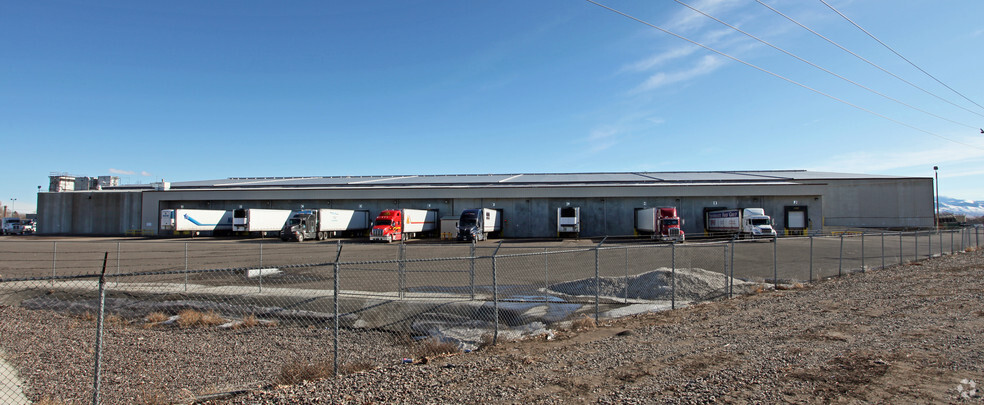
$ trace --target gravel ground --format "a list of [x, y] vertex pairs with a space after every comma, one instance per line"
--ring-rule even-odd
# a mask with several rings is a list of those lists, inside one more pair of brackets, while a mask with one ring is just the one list
[[983, 402], [979, 389], [973, 393], [971, 381], [984, 382], [984, 258], [980, 251], [823, 281], [801, 289], [776, 291], [699, 305], [680, 310], [621, 319], [592, 329], [564, 334], [551, 341], [527, 341], [502, 344], [487, 350], [420, 363], [386, 367], [340, 378], [265, 389], [227, 400], [234, 404], [347, 403], [737, 403], [940, 403]]
[[[553, 338], [503, 343], [474, 353], [420, 359], [405, 365], [400, 359], [416, 354], [415, 346], [386, 334], [343, 332], [345, 363], [365, 362], [375, 369], [292, 385], [275, 384], [284, 364], [330, 360], [332, 334], [322, 328], [282, 325], [274, 327], [232, 330], [143, 327], [136, 323], [111, 325], [105, 345], [103, 383], [105, 403], [147, 403], [186, 402], [196, 395], [250, 387], [248, 392], [208, 403], [251, 404], [339, 403], [771, 403], [984, 403], [971, 381], [984, 382], [984, 258], [981, 251], [817, 282], [804, 288], [764, 292], [672, 311], [624, 318], [593, 327], [553, 334]], [[91, 401], [92, 320], [0, 305], [0, 347], [28, 385], [27, 393], [34, 400], [47, 396], [71, 403]]]

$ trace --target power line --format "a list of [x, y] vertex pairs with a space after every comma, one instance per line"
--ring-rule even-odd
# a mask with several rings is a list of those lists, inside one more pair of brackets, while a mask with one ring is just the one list
[[984, 107], [965, 96], [961, 93], [947, 85], [902, 55], [870, 33], [824, 0], [819, 0], [825, 5], [860, 30], [905, 61], [937, 82], [966, 100], [983, 109]]
[[599, 3], [593, 0], [584, 0], [590, 3], [658, 30], [665, 33], [742, 64], [813, 92], [857, 109], [882, 118], [906, 127], [944, 140], [976, 149], [984, 150], [984, 148], [960, 142], [897, 120], [854, 104], [803, 84], [723, 52], [663, 28], [651, 23], [613, 8]]
[[879, 65], [874, 63], [852, 51], [832, 40], [808, 27], [796, 20], [760, 0], [754, 0], [758, 3], [822, 39], [885, 73], [917, 89], [942, 101], [973, 114], [984, 117], [984, 114], [972, 110], [948, 100], [917, 85], [908, 81], [901, 77], [891, 72]]
[[762, 43], [800, 61], [858, 87], [909, 108], [954, 124], [961, 125], [973, 129], [978, 129], [980, 126], [971, 125], [955, 121], [916, 107], [872, 89], [829, 70], [788, 51], [725, 22], [706, 13], [679, 0], [673, 0], [678, 3], [700, 14]]

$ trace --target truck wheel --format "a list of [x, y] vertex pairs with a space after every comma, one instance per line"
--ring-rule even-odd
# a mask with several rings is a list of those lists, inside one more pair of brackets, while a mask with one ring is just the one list
[[304, 235], [302, 233], [298, 233], [296, 236], [298, 242], [303, 242], [304, 240]]

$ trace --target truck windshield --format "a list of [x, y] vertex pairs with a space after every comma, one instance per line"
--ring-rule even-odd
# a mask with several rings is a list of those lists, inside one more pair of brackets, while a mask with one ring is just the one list
[[289, 225], [299, 225], [300, 223], [300, 219], [298, 218], [290, 218], [289, 221]]
[[463, 212], [459, 221], [459, 226], [473, 226], [477, 225], [477, 220], [478, 214], [475, 212]]
[[767, 225], [771, 225], [769, 219], [765, 218], [754, 218], [752, 219], [751, 220], [751, 224], [755, 226]]
[[374, 226], [387, 226], [392, 225], [392, 221], [388, 219], [378, 219], [376, 220], [375, 221]]
[[678, 219], [664, 219], [663, 222], [664, 225], [678, 225], [679, 221]]

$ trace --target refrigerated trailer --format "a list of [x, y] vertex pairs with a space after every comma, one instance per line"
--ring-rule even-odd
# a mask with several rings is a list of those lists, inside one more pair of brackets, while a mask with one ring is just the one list
[[580, 214], [579, 207], [563, 207], [557, 209], [557, 231], [558, 237], [562, 237], [566, 235], [571, 235], [575, 237], [579, 237], [580, 227]]
[[201, 232], [232, 231], [232, 211], [228, 210], [184, 209], [166, 209], [161, 211], [160, 230], [167, 232]]
[[262, 209], [251, 208], [247, 209], [237, 209], [233, 210], [233, 219], [232, 228], [233, 232], [241, 232], [260, 233], [261, 237], [264, 233], [271, 232], [280, 232], [291, 215], [292, 211], [283, 209]]
[[364, 233], [370, 226], [369, 211], [363, 210], [328, 209], [297, 210], [282, 227], [280, 238], [285, 241], [292, 240], [302, 242], [306, 239], [313, 239], [322, 240], [345, 233], [353, 234], [358, 233]]

